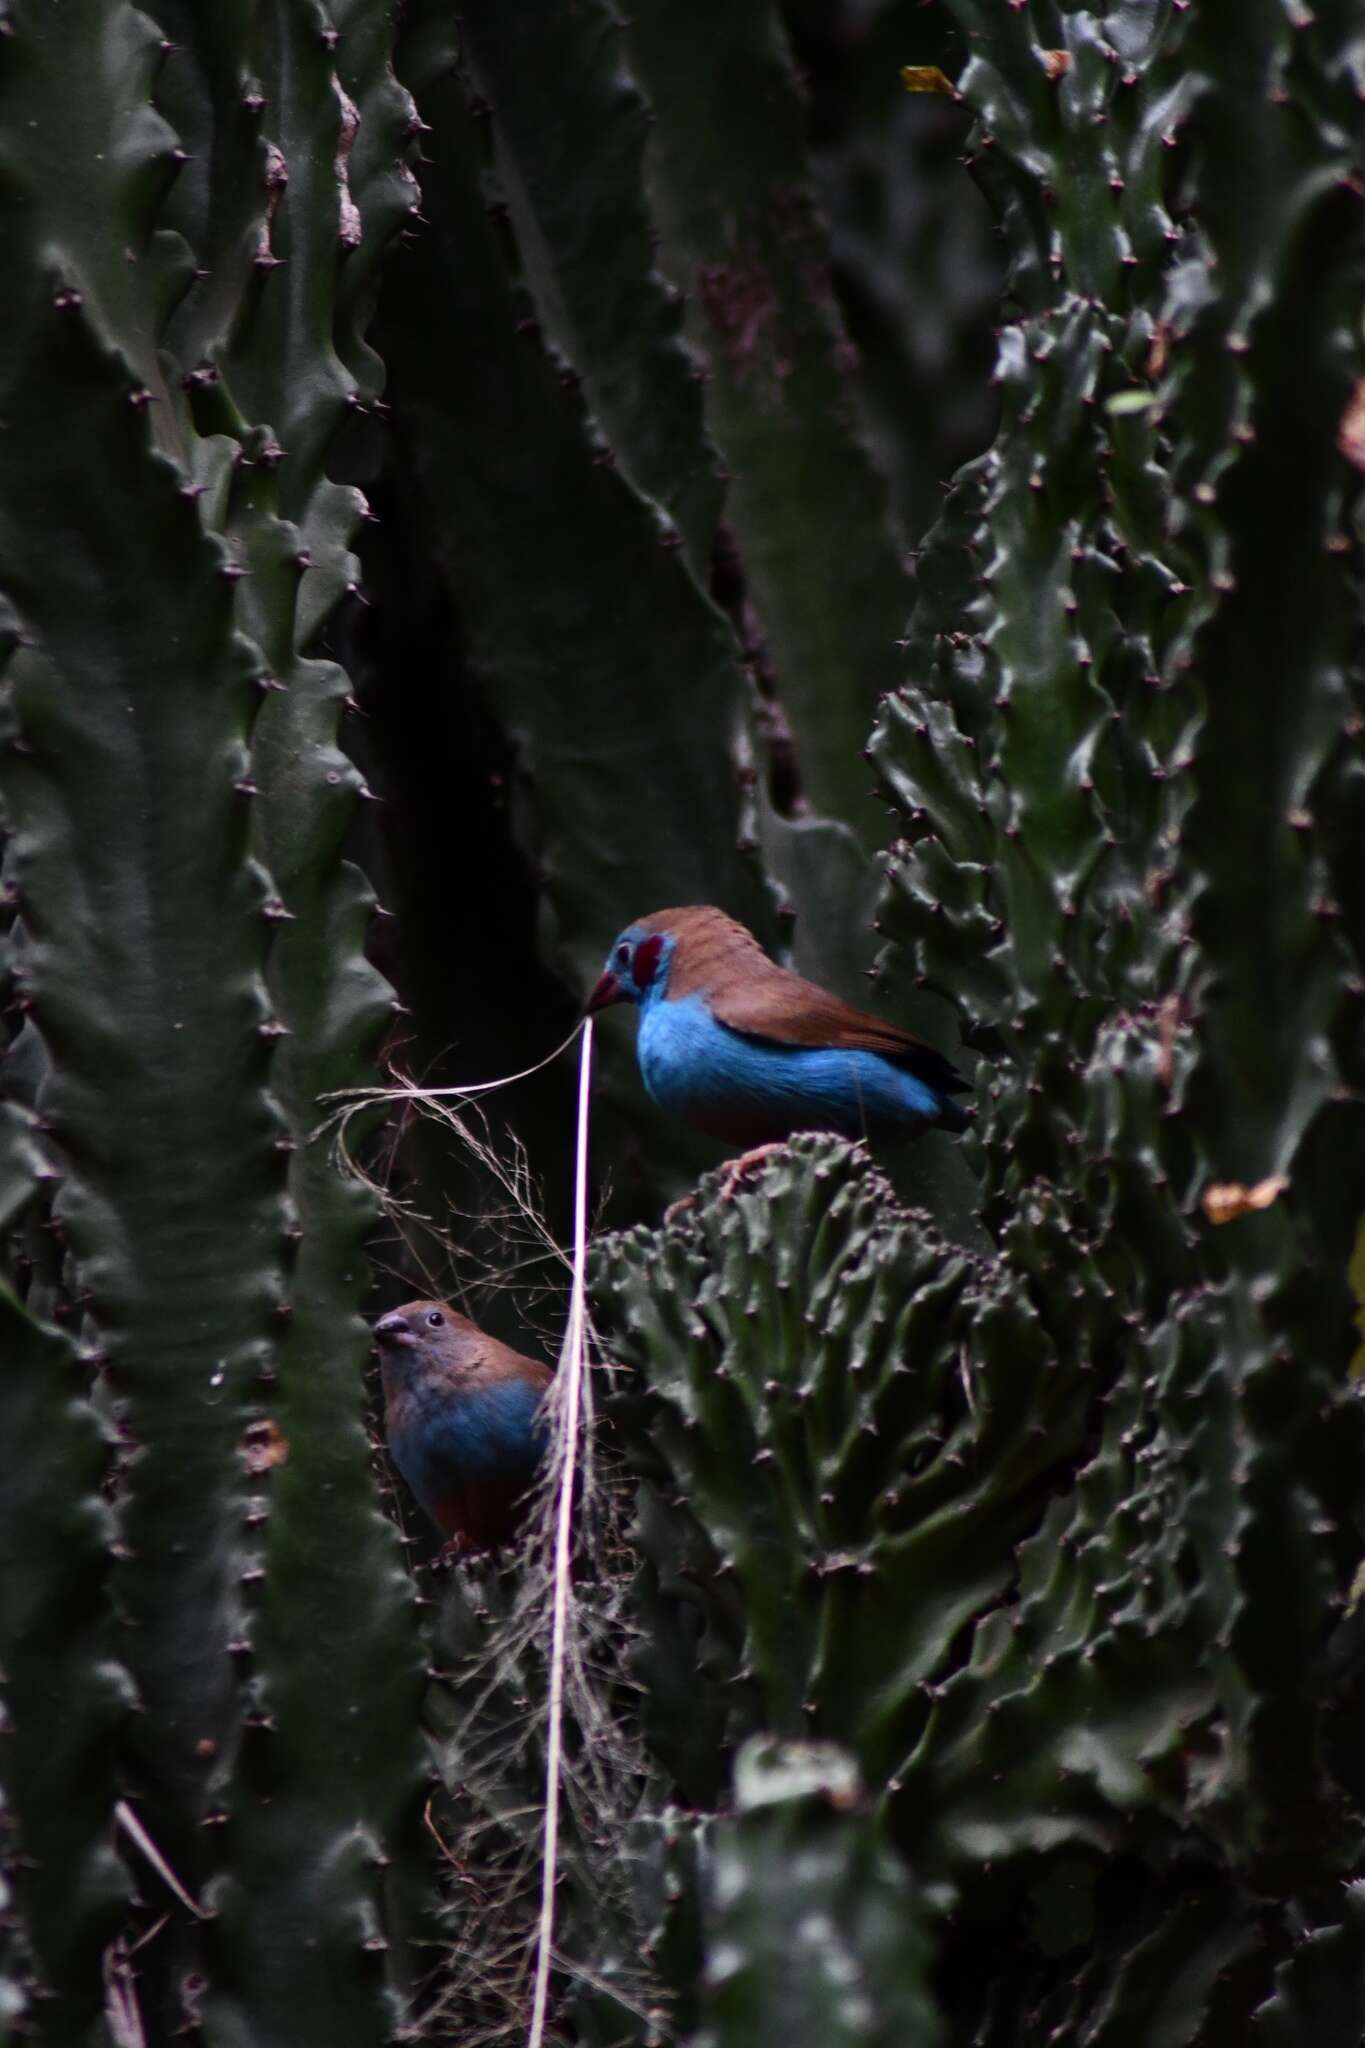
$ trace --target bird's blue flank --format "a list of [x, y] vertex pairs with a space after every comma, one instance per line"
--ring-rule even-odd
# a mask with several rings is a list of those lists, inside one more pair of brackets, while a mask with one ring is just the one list
[[390, 1448], [401, 1473], [419, 1499], [489, 1480], [510, 1478], [534, 1465], [546, 1449], [549, 1428], [541, 1410], [542, 1395], [537, 1387], [522, 1380], [504, 1379], [460, 1392], [452, 1399], [449, 1389], [440, 1403], [418, 1402], [390, 1437]]
[[912, 1131], [949, 1113], [964, 1122], [957, 1107], [911, 1073], [870, 1050], [770, 1045], [737, 1033], [715, 1018], [700, 994], [667, 1001], [663, 975], [642, 1001], [637, 1056], [646, 1089], [656, 1104], [723, 1135], [727, 1128], [743, 1140], [751, 1129], [790, 1122], [790, 1129], [828, 1128], [850, 1137]]

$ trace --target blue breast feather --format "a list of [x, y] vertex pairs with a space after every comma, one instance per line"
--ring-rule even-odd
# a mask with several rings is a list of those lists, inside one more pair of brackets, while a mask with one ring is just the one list
[[419, 1499], [443, 1495], [449, 1491], [530, 1472], [542, 1455], [548, 1440], [548, 1426], [541, 1411], [542, 1391], [524, 1380], [509, 1379], [455, 1393], [446, 1386], [439, 1399], [416, 1397], [390, 1430], [390, 1449], [402, 1475]]
[[702, 996], [694, 994], [673, 1001], [647, 998], [642, 1008], [638, 1045], [639, 1064], [647, 1091], [655, 1102], [717, 1136], [753, 1143], [805, 1129], [830, 1129], [850, 1137], [900, 1132], [907, 1136], [937, 1119], [946, 1106], [935, 1090], [906, 1070], [870, 1050], [782, 1045], [749, 1038], [728, 1028], [713, 1016]]

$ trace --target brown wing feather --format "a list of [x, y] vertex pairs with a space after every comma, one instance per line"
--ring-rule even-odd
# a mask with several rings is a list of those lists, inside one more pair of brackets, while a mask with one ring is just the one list
[[472, 1339], [478, 1342], [471, 1361], [474, 1370], [482, 1374], [485, 1379], [501, 1380], [521, 1378], [544, 1390], [551, 1384], [554, 1374], [549, 1367], [520, 1353], [448, 1309], [446, 1313], [451, 1321], [465, 1324]]
[[695, 993], [705, 995], [715, 1017], [742, 1035], [793, 1046], [818, 1046], [868, 1050], [903, 1065], [945, 1093], [967, 1092], [970, 1086], [946, 1057], [909, 1032], [862, 1011], [771, 960], [748, 930], [711, 906], [696, 906], [660, 912], [640, 921], [640, 929], [670, 932], [678, 940], [667, 992], [671, 999]]
[[904, 1066], [935, 1087], [947, 1093], [964, 1092], [970, 1087], [944, 1055], [903, 1029], [865, 1013], [797, 975], [767, 962], [771, 977], [713, 991], [710, 1001], [713, 1012], [728, 1028], [747, 1036], [793, 1046], [832, 1047], [870, 1051]]

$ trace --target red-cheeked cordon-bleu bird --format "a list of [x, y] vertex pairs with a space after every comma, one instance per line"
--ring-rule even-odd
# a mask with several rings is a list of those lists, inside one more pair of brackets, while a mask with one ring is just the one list
[[426, 1513], [447, 1538], [447, 1552], [496, 1546], [515, 1534], [526, 1494], [546, 1450], [549, 1434], [542, 1401], [553, 1377], [550, 1369], [491, 1337], [442, 1301], [416, 1300], [379, 1318], [372, 1328], [380, 1352], [387, 1443], [395, 1465]]
[[932, 1126], [961, 1133], [968, 1119], [953, 1097], [970, 1086], [945, 1057], [901, 1028], [866, 1014], [769, 959], [751, 932], [712, 906], [690, 906], [656, 912], [627, 927], [615, 941], [587, 1006], [589, 1014], [626, 999], [640, 1007], [637, 1053], [644, 1086], [653, 1100], [708, 1134], [753, 1149], [729, 1169], [733, 1174], [796, 1131], [828, 1129], [850, 1137], [911, 1137]]

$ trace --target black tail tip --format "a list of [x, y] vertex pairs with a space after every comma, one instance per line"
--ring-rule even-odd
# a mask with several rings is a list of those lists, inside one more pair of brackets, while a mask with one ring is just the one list
[[939, 1112], [935, 1122], [936, 1127], [955, 1134], [962, 1134], [968, 1129], [975, 1116], [975, 1110], [965, 1108], [957, 1102], [949, 1098], [940, 1098]]

